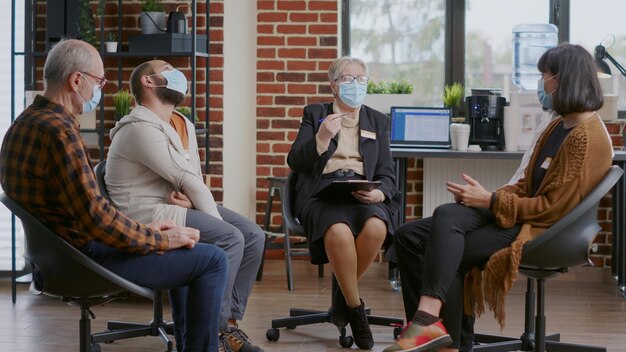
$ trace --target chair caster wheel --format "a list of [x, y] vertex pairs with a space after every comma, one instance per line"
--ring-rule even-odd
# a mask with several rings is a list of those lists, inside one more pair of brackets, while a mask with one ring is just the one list
[[90, 352], [101, 352], [101, 348], [99, 344], [93, 344], [93, 342], [90, 346]]
[[268, 341], [278, 341], [280, 337], [280, 333], [279, 329], [275, 328], [271, 328], [266, 331], [266, 337]]
[[354, 342], [354, 340], [352, 336], [340, 336], [339, 339], [339, 343], [342, 348], [351, 348]]
[[390, 280], [391, 291], [392, 290], [395, 294], [396, 293], [400, 292], [401, 288], [401, 282], [397, 280]]
[[393, 330], [393, 335], [394, 339], [397, 339], [400, 335], [402, 332], [402, 327], [395, 327]]

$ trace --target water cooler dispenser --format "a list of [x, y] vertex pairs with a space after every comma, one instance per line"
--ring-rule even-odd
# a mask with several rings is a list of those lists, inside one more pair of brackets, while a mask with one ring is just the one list
[[512, 81], [520, 90], [510, 93], [510, 106], [507, 107], [505, 120], [516, 119], [513, 123], [517, 129], [517, 144], [519, 150], [528, 150], [532, 140], [538, 129], [550, 116], [549, 112], [544, 111], [538, 100], [536, 88], [541, 75], [537, 68], [538, 61], [545, 51], [558, 45], [558, 28], [551, 24], [522, 24], [512, 27], [513, 60]]

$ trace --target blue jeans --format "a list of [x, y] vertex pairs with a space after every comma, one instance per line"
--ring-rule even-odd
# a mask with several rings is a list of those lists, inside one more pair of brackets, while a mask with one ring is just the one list
[[186, 309], [185, 315], [186, 319], [185, 324], [183, 351], [205, 351], [216, 352], [218, 348], [218, 332], [221, 304], [227, 279], [228, 263], [224, 251], [217, 247], [209, 244], [199, 243], [192, 249], [179, 249], [167, 251], [162, 254], [135, 255], [114, 248], [108, 247], [93, 241], [87, 244], [81, 249], [84, 253], [109, 270], [126, 279], [139, 285], [156, 289], [173, 289], [183, 287], [188, 287], [187, 299], [185, 307], [172, 306], [173, 315], [180, 309]]

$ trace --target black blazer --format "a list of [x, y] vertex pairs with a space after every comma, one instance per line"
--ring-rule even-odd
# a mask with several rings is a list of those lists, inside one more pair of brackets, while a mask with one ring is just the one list
[[[300, 129], [288, 155], [287, 162], [291, 169], [299, 174], [295, 187], [296, 193], [296, 215], [300, 214], [306, 202], [313, 194], [317, 187], [326, 164], [337, 148], [337, 136], [333, 137], [327, 151], [320, 156], [317, 151], [315, 136], [321, 124], [320, 120], [333, 113], [333, 103], [324, 103], [322, 104], [312, 104], [305, 107]], [[369, 181], [381, 181], [382, 185], [378, 188], [385, 194], [385, 202], [391, 206], [392, 213], [396, 213], [399, 207], [394, 163], [390, 152], [390, 119], [387, 115], [363, 105], [359, 114], [360, 152], [363, 159], [365, 176]], [[376, 139], [364, 137], [360, 131], [367, 131], [375, 133]]]

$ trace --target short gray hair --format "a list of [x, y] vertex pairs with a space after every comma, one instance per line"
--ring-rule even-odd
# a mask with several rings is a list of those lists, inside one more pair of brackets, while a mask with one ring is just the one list
[[81, 72], [87, 72], [92, 70], [96, 64], [94, 61], [94, 53], [95, 49], [89, 44], [83, 41], [74, 39], [63, 39], [56, 43], [49, 52], [46, 59], [44, 67], [44, 88], [47, 89], [48, 87], [57, 88], [62, 86], [67, 80], [71, 73], [78, 71]]
[[363, 67], [366, 76], [368, 73], [368, 68], [366, 63], [362, 60], [357, 58], [353, 58], [348, 56], [344, 56], [333, 61], [333, 62], [329, 68], [328, 73], [330, 81], [334, 81], [340, 77], [344, 69], [347, 65], [351, 63], [355, 63]]

